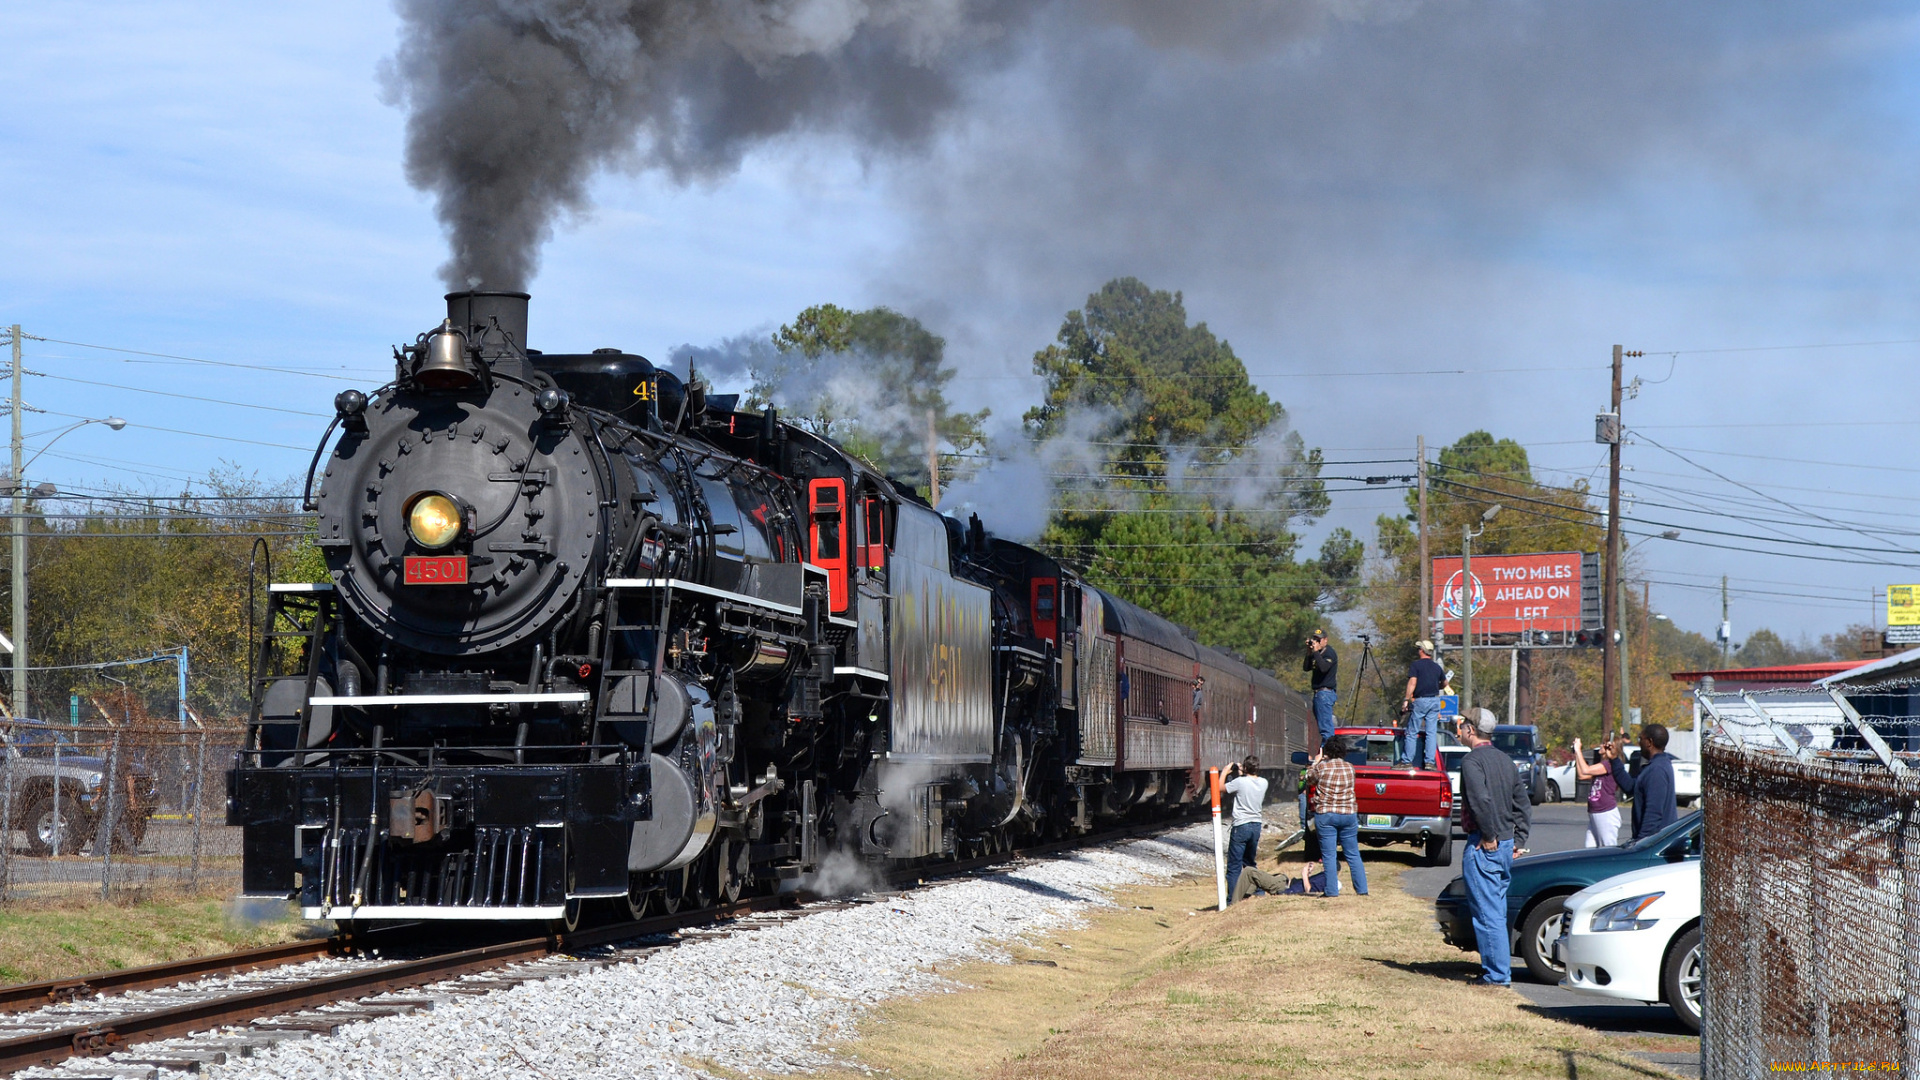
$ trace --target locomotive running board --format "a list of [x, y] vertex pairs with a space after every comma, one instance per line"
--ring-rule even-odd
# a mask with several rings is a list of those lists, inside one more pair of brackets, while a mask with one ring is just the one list
[[504, 907], [421, 905], [369, 905], [357, 907], [339, 906], [302, 906], [302, 918], [312, 920], [401, 920], [522, 921], [561, 918], [565, 912], [565, 905]]
[[512, 703], [551, 703], [586, 702], [590, 700], [589, 692], [580, 692], [476, 694], [361, 695], [351, 696], [316, 696], [308, 700], [310, 705], [345, 706], [391, 706]]

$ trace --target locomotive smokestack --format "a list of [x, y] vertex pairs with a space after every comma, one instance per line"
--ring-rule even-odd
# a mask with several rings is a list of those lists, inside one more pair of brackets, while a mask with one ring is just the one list
[[511, 336], [515, 345], [523, 351], [527, 346], [527, 339], [529, 294], [524, 292], [471, 290], [446, 294], [448, 317], [456, 328], [462, 330], [484, 355], [493, 355], [506, 351], [498, 333], [489, 334], [496, 320], [500, 330]]

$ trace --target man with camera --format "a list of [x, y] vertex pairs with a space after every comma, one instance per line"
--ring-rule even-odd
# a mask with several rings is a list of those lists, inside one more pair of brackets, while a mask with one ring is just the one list
[[1231, 831], [1227, 852], [1226, 881], [1229, 896], [1234, 895], [1242, 869], [1256, 865], [1258, 847], [1262, 829], [1262, 810], [1269, 783], [1259, 772], [1258, 757], [1250, 755], [1242, 761], [1233, 763], [1226, 767], [1223, 792], [1232, 796]]
[[1321, 744], [1332, 737], [1336, 728], [1334, 712], [1337, 696], [1337, 652], [1329, 644], [1326, 632], [1318, 628], [1307, 640], [1307, 652], [1303, 662], [1303, 670], [1311, 673], [1312, 704]]

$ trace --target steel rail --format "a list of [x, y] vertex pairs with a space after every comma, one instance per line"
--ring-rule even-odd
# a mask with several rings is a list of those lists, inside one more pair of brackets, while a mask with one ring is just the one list
[[730, 919], [741, 915], [789, 906], [789, 897], [757, 897], [737, 903], [559, 934], [502, 942], [339, 974], [299, 983], [250, 991], [152, 1011], [134, 1012], [108, 1021], [66, 1026], [0, 1042], [0, 1076], [30, 1067], [55, 1065], [71, 1057], [109, 1054], [140, 1044], [378, 994], [413, 988], [523, 961]]

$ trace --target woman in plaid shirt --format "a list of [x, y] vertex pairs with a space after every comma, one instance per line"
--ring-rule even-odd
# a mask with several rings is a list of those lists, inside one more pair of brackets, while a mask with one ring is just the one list
[[1339, 896], [1337, 849], [1344, 853], [1355, 892], [1367, 896], [1368, 888], [1357, 837], [1358, 819], [1354, 788], [1355, 776], [1353, 766], [1343, 758], [1350, 748], [1347, 738], [1337, 736], [1323, 743], [1321, 750], [1312, 758], [1306, 776], [1310, 784], [1315, 825], [1319, 837], [1327, 897]]

